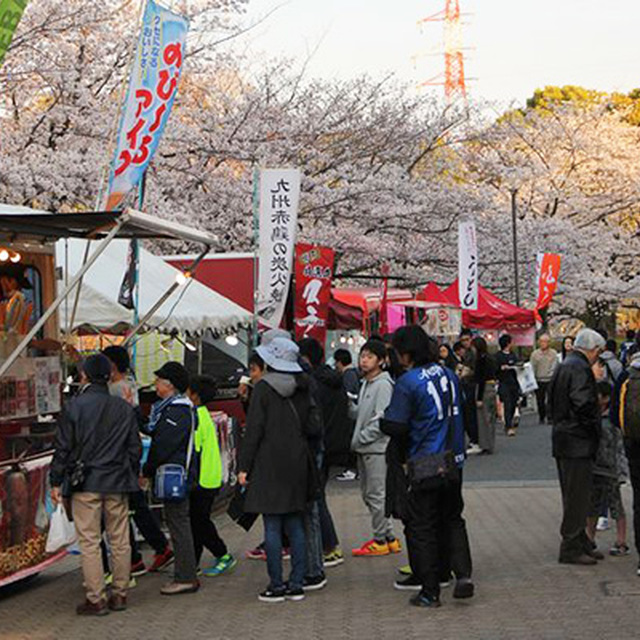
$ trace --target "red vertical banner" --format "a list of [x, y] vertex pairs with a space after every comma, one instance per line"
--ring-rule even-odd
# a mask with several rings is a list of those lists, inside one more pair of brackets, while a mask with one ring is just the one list
[[561, 263], [561, 256], [557, 254], [546, 253], [542, 254], [538, 254], [537, 260], [538, 264], [538, 293], [536, 305], [536, 311], [544, 309], [548, 307], [556, 290], [558, 282]]
[[295, 314], [294, 321], [297, 340], [307, 337], [312, 337], [316, 339], [324, 346], [326, 336], [335, 253], [332, 249], [303, 243], [297, 243], [295, 249]]

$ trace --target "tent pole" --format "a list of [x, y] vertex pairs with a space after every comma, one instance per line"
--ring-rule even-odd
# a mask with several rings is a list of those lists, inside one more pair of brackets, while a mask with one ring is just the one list
[[198, 375], [202, 375], [203, 371], [203, 342], [204, 334], [200, 334], [198, 337], [198, 350], [197, 369]]
[[122, 216], [77, 273], [65, 287], [64, 289], [47, 309], [29, 332], [24, 337], [20, 343], [0, 366], [0, 378], [4, 375], [28, 346], [31, 341], [68, 296], [71, 292], [82, 280], [87, 271], [91, 268], [99, 256], [105, 251], [107, 247], [120, 230], [127, 220], [127, 216]]
[[[127, 347], [131, 341], [143, 326], [147, 324], [149, 320], [156, 312], [181, 284], [175, 281], [171, 286], [137, 323], [127, 337], [122, 346]], [[186, 271], [189, 272], [193, 271], [207, 254], [209, 253], [211, 248], [207, 245], [204, 249], [188, 268]]]

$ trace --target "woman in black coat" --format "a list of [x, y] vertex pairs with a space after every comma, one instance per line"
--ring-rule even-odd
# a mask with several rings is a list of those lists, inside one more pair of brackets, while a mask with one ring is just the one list
[[[306, 551], [303, 514], [310, 499], [310, 487], [313, 481], [307, 438], [316, 434], [308, 433], [308, 428], [317, 422], [310, 420], [311, 400], [307, 377], [300, 375], [302, 370], [298, 363], [298, 346], [287, 338], [276, 338], [267, 345], [259, 346], [257, 351], [267, 365], [267, 373], [255, 387], [250, 404], [245, 434], [240, 453], [238, 482], [246, 487], [245, 512], [263, 514], [265, 531], [265, 546], [270, 584], [259, 597], [260, 601], [281, 602], [286, 599], [299, 600], [304, 598], [303, 584], [306, 559]], [[288, 585], [284, 583], [282, 575], [282, 534], [283, 526], [290, 540], [292, 569]]]

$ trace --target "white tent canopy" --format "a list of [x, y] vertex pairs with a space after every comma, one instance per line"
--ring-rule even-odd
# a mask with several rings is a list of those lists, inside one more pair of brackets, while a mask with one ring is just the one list
[[[194, 279], [189, 279], [186, 284], [179, 287], [155, 312], [148, 321], [149, 327], [168, 332], [175, 330], [192, 334], [200, 334], [210, 329], [215, 333], [223, 333], [251, 323], [251, 315], [244, 309]], [[134, 314], [117, 302], [126, 267], [129, 242], [125, 240], [113, 240], [84, 277], [79, 301], [74, 322], [74, 328], [84, 325], [102, 328], [110, 327], [120, 322], [132, 324]], [[139, 317], [143, 317], [176, 281], [180, 271], [140, 247]], [[63, 271], [68, 263], [69, 279], [82, 268], [86, 244], [86, 240], [70, 239], [66, 241], [59, 241], [56, 246], [56, 262]], [[75, 293], [71, 293], [68, 303], [61, 306], [61, 326], [67, 328], [71, 318]], [[69, 253], [65, 257], [65, 244]], [[92, 243], [92, 251], [98, 243]]]

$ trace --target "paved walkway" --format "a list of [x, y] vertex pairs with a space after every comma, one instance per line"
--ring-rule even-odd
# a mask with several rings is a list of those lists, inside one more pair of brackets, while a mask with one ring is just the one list
[[[466, 512], [474, 557], [477, 598], [456, 603], [445, 590], [441, 610], [419, 610], [407, 605], [408, 594], [392, 590], [396, 567], [404, 562], [404, 556], [368, 559], [348, 559], [343, 566], [328, 570], [329, 584], [326, 590], [309, 595], [304, 602], [269, 605], [257, 602], [256, 594], [267, 583], [264, 563], [244, 560], [233, 575], [205, 581], [200, 593], [171, 599], [159, 596], [158, 589], [167, 576], [144, 576], [130, 596], [130, 610], [100, 619], [79, 619], [72, 610], [82, 595], [76, 557], [59, 564], [31, 584], [0, 596], [0, 636], [1, 640], [145, 639], [314, 640], [351, 638], [359, 640], [478, 639], [636, 639], [640, 633], [640, 578], [635, 576], [636, 557], [608, 558], [596, 567], [574, 567], [556, 563], [560, 501], [548, 456], [548, 427], [535, 425], [527, 418], [517, 439], [500, 438], [497, 455], [470, 459], [466, 472]], [[368, 532], [368, 519], [354, 483], [330, 487], [330, 502], [345, 550], [361, 542]], [[246, 535], [226, 520], [221, 529], [232, 550], [239, 554], [258, 541], [259, 530]], [[613, 541], [613, 532], [604, 532], [600, 545], [604, 548]], [[629, 494], [625, 489], [624, 499], [630, 507]]]

